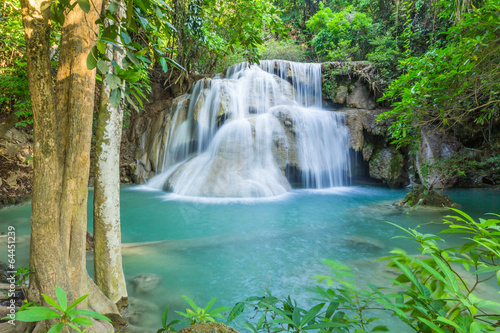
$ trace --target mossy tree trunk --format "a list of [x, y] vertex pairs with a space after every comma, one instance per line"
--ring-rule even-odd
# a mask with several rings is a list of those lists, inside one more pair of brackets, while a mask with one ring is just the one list
[[[96, 139], [94, 204], [94, 271], [96, 284], [108, 298], [120, 307], [128, 304], [128, 299], [125, 280], [122, 265], [120, 219], [120, 177], [119, 162], [123, 117], [123, 103], [117, 102], [111, 103], [111, 89], [107, 80], [103, 80], [100, 105], [97, 124]], [[106, 57], [121, 66], [125, 55], [124, 51], [114, 49], [108, 42], [106, 50]], [[122, 20], [125, 16], [125, 3], [119, 0], [117, 16]], [[108, 74], [113, 74], [113, 65], [107, 61]], [[112, 20], [106, 19], [104, 24], [108, 25], [113, 24]], [[109, 1], [105, 1], [105, 10], [109, 9]]]
[[[95, 84], [95, 71], [88, 71], [85, 60], [95, 43], [95, 33], [99, 29], [95, 23], [100, 14], [101, 0], [93, 0], [90, 11], [86, 14], [77, 6], [65, 14], [65, 21], [61, 31], [61, 42], [59, 64], [55, 85], [50, 66], [50, 8], [46, 0], [21, 0], [23, 22], [26, 40], [28, 79], [34, 119], [34, 177], [31, 222], [30, 266], [36, 273], [30, 277], [29, 299], [45, 305], [41, 293], [54, 296], [55, 286], [59, 286], [66, 291], [70, 302], [83, 295], [89, 294], [93, 301], [80, 303], [82, 308], [88, 307], [101, 312], [116, 312], [106, 297], [96, 288], [86, 271], [85, 242], [86, 237], [88, 182], [90, 159], [90, 146]], [[39, 327], [42, 332], [48, 329], [49, 323], [40, 322]]]

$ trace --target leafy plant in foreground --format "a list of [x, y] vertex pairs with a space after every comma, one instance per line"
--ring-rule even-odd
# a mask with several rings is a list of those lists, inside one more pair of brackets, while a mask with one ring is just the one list
[[[380, 302], [417, 332], [436, 332], [440, 333], [457, 332], [480, 332], [495, 331], [500, 323], [500, 303], [477, 296], [478, 286], [496, 277], [500, 286], [500, 219], [494, 218], [475, 220], [460, 210], [452, 209], [459, 216], [446, 216], [444, 222], [450, 227], [441, 233], [464, 233], [466, 244], [445, 248], [439, 247], [444, 239], [432, 234], [424, 234], [412, 229], [407, 230], [397, 226], [410, 236], [403, 237], [419, 243], [422, 256], [411, 256], [400, 250], [391, 251], [395, 255], [384, 259], [391, 259], [391, 265], [402, 273], [391, 281], [402, 289], [397, 294], [387, 295], [378, 292]], [[500, 215], [490, 214], [496, 217]]]
[[[224, 306], [219, 307], [212, 309], [212, 307], [217, 299], [217, 297], [212, 298], [204, 308], [199, 307], [193, 300], [186, 296], [180, 296], [192, 307], [185, 310], [185, 312], [176, 311], [176, 313], [188, 319], [191, 325], [196, 324], [201, 324], [211, 322], [215, 322], [217, 318], [224, 318], [223, 313], [231, 309], [231, 308]], [[172, 325], [173, 323], [168, 324]], [[165, 321], [166, 324], [166, 318]]]
[[109, 318], [96, 312], [88, 310], [77, 310], [76, 306], [84, 300], [89, 295], [84, 295], [76, 300], [68, 306], [67, 294], [60, 287], [56, 286], [55, 291], [57, 301], [46, 295], [42, 294], [43, 297], [47, 303], [56, 309], [36, 305], [32, 303], [28, 303], [22, 306], [16, 314], [16, 320], [26, 322], [35, 322], [52, 319], [59, 319], [59, 323], [52, 325], [48, 333], [57, 333], [62, 331], [67, 326], [79, 332], [86, 332], [81, 330], [81, 326], [89, 325], [93, 325], [91, 320], [82, 316], [103, 320], [111, 322]]
[[175, 331], [175, 330], [172, 326], [182, 321], [178, 320], [175, 320], [168, 323], [168, 317], [169, 305], [167, 305], [164, 309], [162, 315], [162, 328], [160, 328], [157, 332], [157, 333], [161, 333]]

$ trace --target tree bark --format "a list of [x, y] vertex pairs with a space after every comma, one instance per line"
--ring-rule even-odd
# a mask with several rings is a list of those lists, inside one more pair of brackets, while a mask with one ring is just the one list
[[[28, 84], [31, 96], [34, 121], [34, 176], [31, 223], [30, 266], [35, 272], [30, 278], [29, 299], [46, 305], [41, 293], [54, 297], [56, 284], [67, 292], [69, 302], [88, 293], [92, 283], [86, 271], [85, 243], [87, 215], [88, 180], [90, 160], [90, 145], [95, 83], [95, 70], [89, 71], [86, 67], [86, 58], [95, 44], [98, 27], [95, 23], [102, 5], [102, 0], [92, 0], [89, 14], [84, 13], [78, 5], [65, 14], [65, 22], [61, 31], [61, 45], [58, 71], [55, 91], [50, 69], [50, 8], [46, 0], [22, 0], [21, 4], [27, 51]], [[97, 292], [93, 292], [94, 303], [105, 304], [106, 298]], [[38, 327], [42, 332], [47, 330], [50, 323], [39, 322]], [[88, 305], [86, 300], [79, 306], [85, 309]], [[109, 312], [118, 311], [108, 307]]]
[[[94, 199], [94, 267], [95, 283], [106, 296], [120, 308], [128, 304], [128, 298], [122, 264], [120, 218], [120, 175], [119, 164], [123, 117], [123, 110], [122, 103], [116, 107], [111, 104], [110, 97], [111, 89], [106, 80], [103, 80], [99, 113], [97, 122], [96, 145]], [[113, 50], [113, 45], [107, 44], [106, 51], [107, 58], [114, 61], [121, 67], [126, 52]], [[125, 17], [125, 3], [119, 0], [117, 16], [120, 19]], [[107, 62], [108, 74], [113, 74], [113, 67], [111, 62]], [[105, 19], [105, 25], [113, 24], [113, 20]], [[109, 9], [109, 1], [106, 1], [104, 10]]]

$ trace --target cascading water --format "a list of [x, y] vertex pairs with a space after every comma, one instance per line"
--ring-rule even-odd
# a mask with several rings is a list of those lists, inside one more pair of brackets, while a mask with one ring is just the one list
[[321, 110], [321, 65], [277, 61], [262, 61], [259, 66], [244, 63], [232, 66], [226, 72], [225, 78], [203, 79], [196, 83], [191, 94], [182, 96], [175, 100], [167, 124], [155, 134], [152, 146], [160, 150], [153, 162], [158, 175], [149, 182], [149, 186], [188, 196], [237, 197], [259, 197], [280, 195], [290, 190], [292, 183], [308, 188], [321, 188], [347, 185], [349, 172], [348, 133], [342, 113]]

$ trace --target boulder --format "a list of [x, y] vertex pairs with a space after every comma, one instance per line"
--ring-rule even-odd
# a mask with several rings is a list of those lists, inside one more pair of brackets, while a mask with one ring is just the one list
[[400, 185], [404, 180], [402, 176], [403, 172], [403, 167], [404, 163], [402, 154], [397, 151], [393, 148], [384, 148], [375, 152], [369, 163], [369, 171], [370, 177], [381, 180], [385, 183], [392, 187]]
[[187, 327], [187, 328], [182, 329], [177, 333], [239, 333], [235, 329], [229, 326], [219, 323], [214, 322], [214, 323], [195, 324]]
[[450, 197], [444, 194], [428, 188], [422, 185], [418, 185], [411, 190], [403, 199], [393, 204], [396, 206], [409, 207], [421, 206], [422, 207], [439, 207], [441, 208], [454, 206], [455, 204], [450, 198]]

